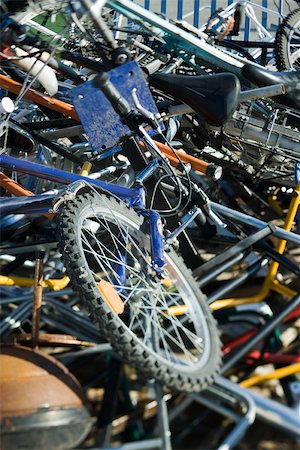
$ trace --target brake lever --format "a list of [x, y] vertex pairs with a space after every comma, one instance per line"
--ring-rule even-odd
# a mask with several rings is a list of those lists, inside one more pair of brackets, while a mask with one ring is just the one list
[[161, 127], [159, 121], [160, 117], [161, 117], [159, 113], [156, 115], [152, 112], [143, 107], [138, 97], [136, 88], [134, 88], [131, 93], [132, 98], [134, 105], [136, 109], [145, 120], [145, 122], [149, 124], [152, 128], [156, 130], [160, 133], [162, 132]]

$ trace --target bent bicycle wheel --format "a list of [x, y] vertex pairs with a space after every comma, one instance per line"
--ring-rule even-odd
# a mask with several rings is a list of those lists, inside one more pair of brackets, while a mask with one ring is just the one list
[[151, 264], [150, 246], [149, 239], [141, 229], [144, 219], [120, 201], [96, 194], [84, 194], [66, 205], [60, 216], [60, 247], [68, 273], [82, 300], [91, 312], [93, 318], [98, 321], [102, 333], [124, 358], [148, 378], [153, 378], [173, 389], [184, 391], [200, 391], [213, 381], [221, 365], [220, 343], [216, 324], [202, 294], [184, 263], [173, 250], [165, 254], [167, 276], [163, 281], [155, 278]]

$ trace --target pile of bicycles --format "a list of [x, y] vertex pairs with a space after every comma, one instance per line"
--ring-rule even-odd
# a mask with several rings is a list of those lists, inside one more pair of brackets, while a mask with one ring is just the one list
[[[256, 418], [287, 433], [293, 441], [299, 439], [300, 361], [299, 342], [300, 284], [300, 82], [298, 41], [300, 8], [291, 12], [280, 26], [273, 44], [278, 71], [260, 65], [264, 61], [228, 37], [238, 34], [241, 4], [227, 17], [219, 13], [211, 17], [206, 26], [197, 28], [183, 21], [170, 21], [128, 0], [28, 1], [5, 0], [1, 6], [0, 74], [1, 302], [1, 364], [4, 368], [0, 383], [5, 394], [1, 414], [3, 448], [75, 448], [93, 430], [90, 447], [108, 448], [113, 442], [127, 442], [123, 448], [171, 448], [170, 423], [182, 420], [192, 404], [202, 405], [201, 423], [204, 409], [225, 416], [222, 432], [210, 448], [234, 448]], [[173, 435], [173, 448], [180, 448], [193, 423]], [[256, 385], [268, 387], [273, 399], [249, 389]], [[157, 414], [159, 419], [156, 427], [150, 420]]]

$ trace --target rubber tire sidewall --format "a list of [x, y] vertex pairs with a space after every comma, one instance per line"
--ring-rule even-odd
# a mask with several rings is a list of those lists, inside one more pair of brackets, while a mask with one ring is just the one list
[[[61, 215], [60, 226], [61, 234], [60, 247], [67, 270], [71, 280], [76, 280], [76, 287], [82, 300], [90, 312], [93, 319], [97, 321], [104, 336], [122, 356], [148, 378], [153, 378], [173, 389], [189, 392], [196, 392], [202, 390], [214, 381], [215, 376], [219, 371], [221, 363], [221, 357], [220, 342], [216, 323], [208, 306], [205, 297], [198, 287], [190, 272], [181, 259], [172, 248], [168, 253], [169, 260], [176, 266], [187, 281], [197, 300], [204, 315], [209, 330], [211, 351], [206, 364], [200, 371], [185, 373], [181, 372], [177, 367], [162, 363], [159, 359], [155, 358], [155, 353], [147, 352], [144, 346], [140, 343], [139, 338], [135, 338], [128, 332], [124, 323], [110, 308], [107, 303], [103, 300], [91, 274], [86, 269], [87, 264], [84, 257], [76, 249], [80, 245], [79, 236], [74, 236], [74, 230], [79, 219], [79, 210], [75, 203], [68, 203], [68, 212]], [[124, 219], [129, 220], [137, 226], [141, 226], [141, 218], [131, 209], [113, 200], [112, 209], [120, 208]], [[86, 200], [82, 207], [87, 208]], [[74, 227], [72, 232], [72, 224]]]

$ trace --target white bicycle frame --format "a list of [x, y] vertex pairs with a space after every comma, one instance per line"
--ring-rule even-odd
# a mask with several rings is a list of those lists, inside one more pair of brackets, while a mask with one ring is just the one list
[[[246, 16], [253, 22], [258, 36], [261, 41], [267, 42], [273, 38], [272, 34], [265, 28], [259, 20], [255, 11], [255, 9], [258, 9], [265, 13], [272, 14], [278, 17], [278, 21], [284, 17], [280, 13], [260, 5], [249, 0], [244, 0], [242, 1], [237, 1], [232, 3], [225, 8], [218, 14], [223, 18], [227, 18], [233, 15], [238, 5], [242, 7], [244, 11]], [[194, 15], [194, 10], [193, 12], [188, 13], [183, 16], [183, 21]], [[199, 9], [199, 13], [200, 12], [208, 8], [210, 9], [210, 5], [207, 6], [204, 6]], [[205, 24], [199, 26], [199, 30], [204, 31], [206, 26], [206, 22]]]
[[[269, 18], [270, 15], [274, 15], [277, 19], [279, 23], [283, 19], [283, 15], [279, 11], [275, 11], [248, 0], [234, 2], [229, 5], [222, 11], [218, 14], [223, 18], [227, 18], [233, 15], [236, 10], [237, 6], [240, 5], [245, 15], [249, 20], [249, 27], [252, 31], [252, 24], [259, 41], [262, 42], [274, 42], [274, 35], [264, 26], [263, 26], [256, 13], [255, 10], [259, 10], [263, 13], [267, 13]], [[258, 58], [261, 54], [261, 49], [253, 49], [248, 52], [253, 56], [254, 59]], [[183, 18], [185, 19], [189, 17], [194, 14], [193, 12], [186, 14]], [[204, 31], [206, 27], [206, 24], [199, 27], [200, 31]], [[207, 8], [206, 6], [199, 9]]]

